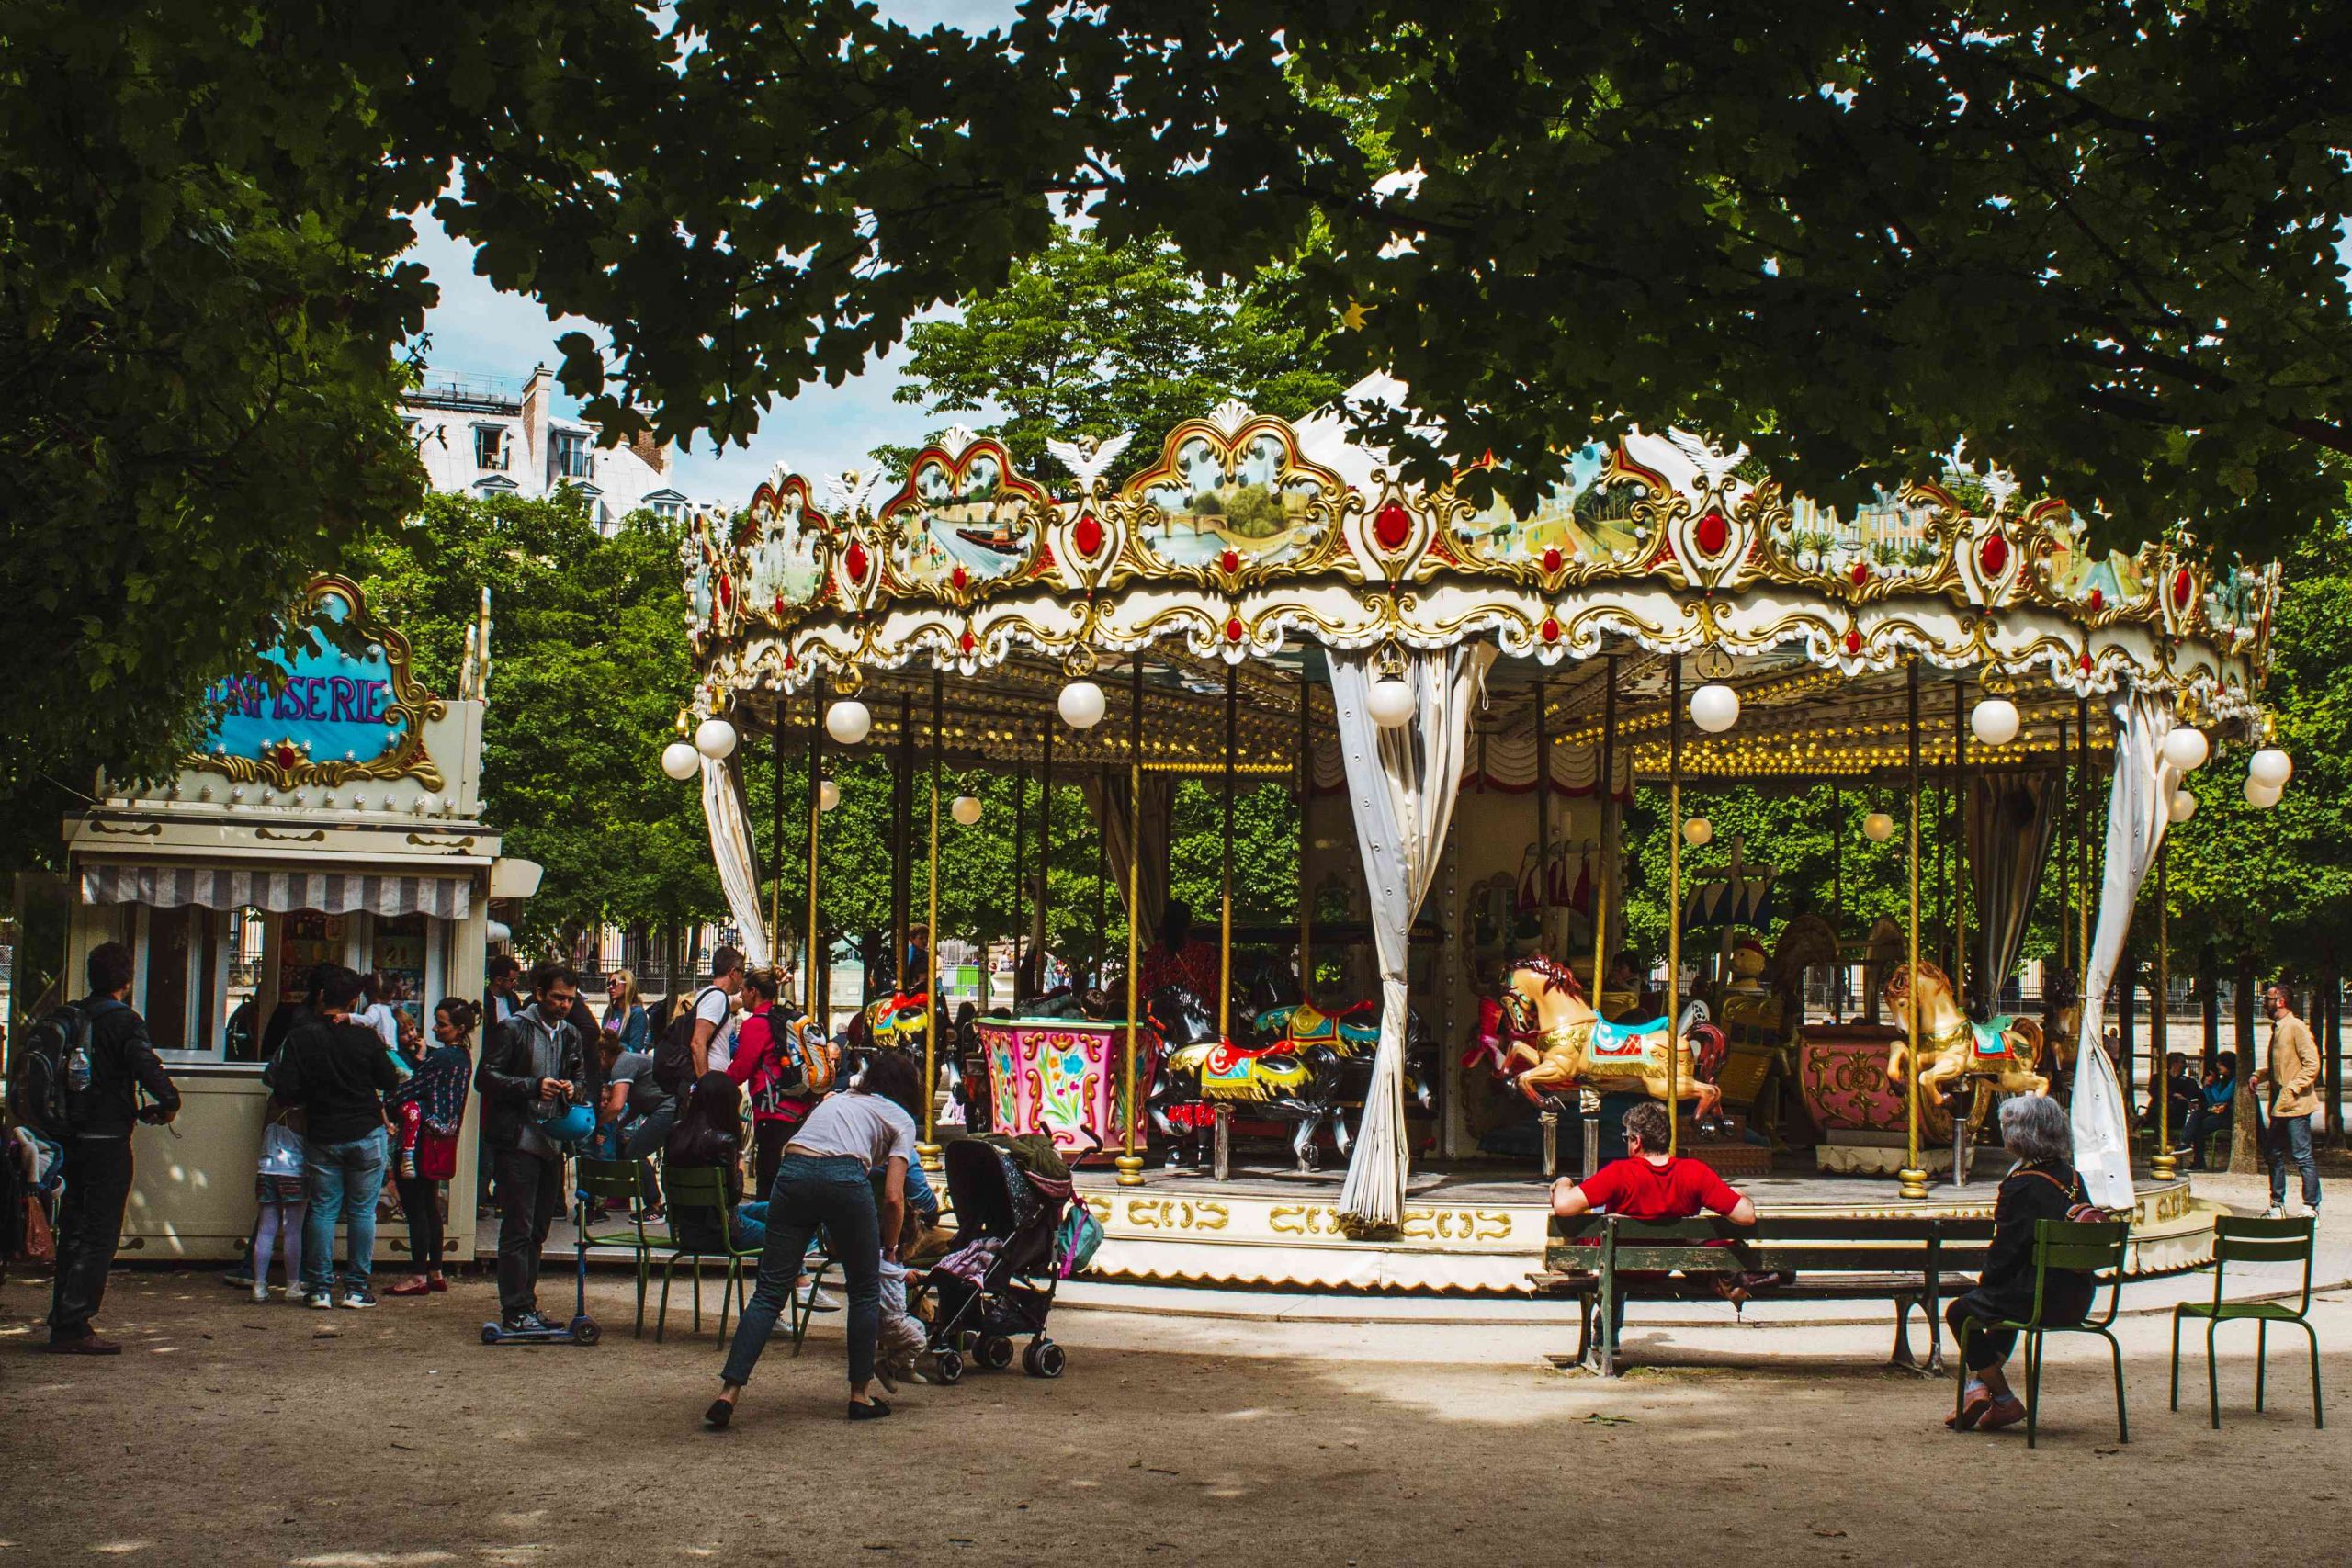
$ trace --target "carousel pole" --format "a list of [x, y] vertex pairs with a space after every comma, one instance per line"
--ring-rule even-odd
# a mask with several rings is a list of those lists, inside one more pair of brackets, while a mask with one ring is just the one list
[[[2071, 906], [2074, 896], [2074, 868], [2071, 857], [2062, 852], [2058, 857], [2061, 880], [2059, 908], [2059, 970], [2063, 975], [2069, 967], [2073, 934], [2070, 921], [2064, 915]], [[2070, 757], [2068, 730], [2062, 721], [2058, 728], [2057, 762], [2062, 791], [2071, 795], [2074, 784], [2075, 761]], [[2048, 994], [2046, 982], [2042, 990]]]
[[1013, 1010], [1017, 1011], [1021, 990], [1021, 963], [1023, 933], [1024, 896], [1023, 886], [1024, 813], [1026, 787], [1025, 767], [1018, 759], [1017, 754], [1012, 774], [1013, 818], [1010, 854], [1011, 862], [1012, 905], [1011, 922], [1012, 948], [1011, 988]]
[[893, 770], [892, 817], [895, 830], [892, 850], [892, 898], [893, 946], [890, 969], [899, 994], [910, 994], [903, 973], [911, 931], [911, 877], [913, 854], [912, 811], [915, 744], [911, 694], [901, 694], [898, 754]]
[[1906, 1088], [1906, 1165], [1898, 1174], [1900, 1196], [1921, 1201], [1928, 1196], [1928, 1177], [1921, 1157], [1918, 1081], [1924, 1055], [1919, 1039], [1918, 984], [1920, 892], [1921, 772], [1920, 700], [1917, 659], [1914, 654], [1908, 668], [1907, 718], [1910, 795], [1908, 838], [1907, 881], [1909, 920], [1905, 1016], [1909, 1067]]
[[1128, 826], [1129, 833], [1126, 899], [1128, 935], [1125, 983], [1126, 994], [1125, 1057], [1123, 1093], [1123, 1153], [1114, 1159], [1118, 1186], [1143, 1186], [1143, 1161], [1136, 1152], [1136, 1084], [1138, 1059], [1140, 930], [1141, 797], [1141, 756], [1144, 661], [1140, 649], [1135, 656], [1130, 696]]
[[1045, 970], [1050, 886], [1050, 865], [1052, 842], [1054, 724], [1048, 723], [1041, 728], [1041, 794], [1038, 830], [1033, 951], [1039, 969], [1036, 985], [1040, 993], [1046, 989]]
[[2075, 948], [2078, 1010], [2086, 1007], [2086, 998], [2079, 994], [2087, 980], [2088, 954], [2091, 939], [2091, 911], [2095, 897], [2090, 879], [2091, 855], [2087, 812], [2091, 755], [2088, 740], [2089, 705], [2086, 695], [2078, 698], [2077, 731], [2079, 761], [2076, 797], [2076, 847], [2080, 868], [2078, 907], [2078, 930]]
[[[1539, 677], [1534, 686], [1534, 763], [1532, 776], [1536, 812], [1536, 849], [1535, 883], [1538, 892], [1537, 947], [1549, 956], [1553, 910], [1549, 897], [1548, 862], [1550, 852], [1550, 795], [1548, 773], [1549, 739], [1546, 682]], [[1596, 974], [1593, 990], [1597, 1001], [1599, 977]]]
[[1299, 973], [1299, 997], [1302, 1001], [1311, 1000], [1313, 988], [1312, 945], [1313, 927], [1313, 901], [1308, 863], [1311, 838], [1309, 824], [1313, 786], [1311, 689], [1302, 662], [1299, 682], [1298, 866]]
[[1600, 874], [1595, 894], [1592, 1000], [1598, 1012], [1607, 976], [1606, 953], [1611, 835], [1610, 821], [1613, 799], [1613, 739], [1616, 689], [1616, 654], [1605, 655], [1602, 729], [1598, 795], [1599, 807], [1597, 832], [1600, 841]]
[[930, 757], [929, 840], [926, 937], [923, 952], [924, 975], [921, 977], [925, 997], [924, 1062], [922, 1139], [917, 1150], [919, 1161], [926, 1172], [942, 1169], [941, 1151], [935, 1140], [934, 1111], [937, 1066], [938, 1011], [944, 999], [938, 994], [935, 980], [938, 970], [938, 887], [940, 848], [940, 798], [942, 784], [942, 744], [944, 722], [944, 673], [933, 670]]
[[[1830, 798], [1829, 820], [1832, 835], [1833, 910], [1838, 927], [1843, 929], [1842, 865], [1844, 835], [1841, 790], [1833, 777], [1829, 782]], [[1846, 976], [1842, 961], [1833, 964], [1831, 992], [1834, 1021], [1843, 1023], [1843, 1007]]]
[[1107, 942], [1106, 893], [1110, 848], [1107, 826], [1111, 795], [1108, 768], [1098, 768], [1098, 783], [1105, 808], [1098, 817], [1098, 842], [1094, 866], [1093, 981], [1095, 988], [1102, 987]]
[[785, 694], [779, 689], [772, 734], [771, 907], [768, 926], [773, 943], [772, 960], [781, 965], [783, 941], [780, 927], [780, 910], [785, 820], [784, 784], [786, 773]]
[[1236, 753], [1238, 742], [1238, 665], [1229, 664], [1225, 696], [1225, 755], [1222, 784], [1223, 844], [1221, 868], [1220, 985], [1218, 1019], [1220, 1041], [1231, 1040], [1230, 1010], [1232, 992], [1232, 971], [1234, 834], [1236, 798]]
[[1681, 865], [1682, 825], [1680, 805], [1682, 736], [1682, 659], [1677, 653], [1670, 665], [1669, 818], [1669, 890], [1668, 968], [1665, 1011], [1669, 1039], [1666, 1053], [1668, 1093], [1667, 1102], [1669, 1123], [1669, 1156], [1679, 1152], [1679, 1055], [1681, 1043], [1677, 1024], [1681, 918]]
[[2177, 1175], [2177, 1160], [2172, 1145], [2169, 1124], [2169, 1081], [2165, 1060], [2169, 1045], [2168, 863], [2171, 843], [2169, 832], [2159, 844], [2156, 870], [2157, 920], [2155, 995], [2152, 1008], [2155, 1050], [2150, 1076], [2156, 1081], [2154, 1100], [2158, 1145], [2151, 1162], [2151, 1174], [2157, 1180], [2171, 1180]]
[[820, 977], [823, 968], [820, 956], [819, 876], [821, 809], [821, 748], [823, 734], [822, 704], [813, 684], [808, 739], [808, 862], [807, 925], [808, 944], [806, 969], [806, 1010], [809, 1020], [820, 1033], [830, 1034], [830, 1020], [821, 1012]]
[[1951, 894], [1952, 987], [1955, 1006], [1966, 1016], [1966, 897], [1968, 878], [1967, 846], [1967, 727], [1964, 710], [1964, 679], [1953, 682], [1953, 794], [1954, 797]]

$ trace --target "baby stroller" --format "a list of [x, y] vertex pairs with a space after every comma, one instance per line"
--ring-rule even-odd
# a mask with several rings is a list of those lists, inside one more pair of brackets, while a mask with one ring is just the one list
[[928, 1344], [941, 1383], [959, 1382], [967, 1358], [980, 1367], [1001, 1371], [1012, 1364], [1014, 1336], [1031, 1336], [1020, 1357], [1024, 1372], [1034, 1377], [1058, 1378], [1067, 1366], [1064, 1349], [1046, 1336], [1059, 1274], [1056, 1233], [1072, 1197], [1072, 1184], [1026, 1171], [1005, 1151], [982, 1138], [967, 1137], [949, 1144], [944, 1153], [946, 1178], [958, 1224], [957, 1246], [922, 1278], [916, 1294], [930, 1293], [935, 1300]]

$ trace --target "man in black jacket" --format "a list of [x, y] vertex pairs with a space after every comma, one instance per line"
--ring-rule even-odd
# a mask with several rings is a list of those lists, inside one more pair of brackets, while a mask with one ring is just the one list
[[510, 1331], [546, 1327], [536, 1309], [536, 1286], [541, 1254], [563, 1190], [563, 1154], [540, 1123], [586, 1098], [585, 1042], [570, 1019], [578, 993], [577, 975], [570, 967], [552, 962], [540, 964], [530, 976], [535, 1000], [492, 1034], [477, 1069], [476, 1085], [483, 1099], [483, 1130], [492, 1154], [501, 1224], [497, 1263], [502, 1322]]
[[[150, 1042], [144, 1021], [125, 1001], [135, 971], [133, 954], [125, 944], [108, 942], [91, 951], [85, 966], [91, 993], [77, 1008], [89, 1021], [89, 1089], [74, 1099], [74, 1122], [63, 1143], [63, 1194], [59, 1207], [49, 1350], [67, 1354], [116, 1356], [121, 1347], [92, 1332], [117, 1248], [133, 1173], [130, 1134], [136, 1121], [165, 1124], [175, 1118], [182, 1101]], [[136, 1096], [141, 1089], [155, 1104], [140, 1111]]]
[[349, 1251], [341, 1305], [355, 1310], [378, 1304], [370, 1288], [376, 1207], [385, 1179], [389, 1152], [382, 1094], [398, 1085], [401, 1076], [379, 1033], [348, 1017], [364, 988], [362, 976], [338, 964], [324, 976], [315, 1013], [290, 1030], [271, 1075], [277, 1099], [305, 1111], [304, 1162], [310, 1199], [303, 1230], [303, 1286], [311, 1308], [333, 1307], [334, 1243], [338, 1219], [347, 1227]]

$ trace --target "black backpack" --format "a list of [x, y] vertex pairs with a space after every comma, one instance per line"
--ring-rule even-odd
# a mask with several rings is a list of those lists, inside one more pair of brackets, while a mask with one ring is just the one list
[[695, 1077], [692, 1051], [692, 1041], [695, 1021], [695, 1010], [702, 997], [717, 987], [707, 987], [696, 990], [691, 1002], [668, 1022], [654, 1049], [651, 1071], [653, 1081], [660, 1089], [673, 1098], [684, 1099]]
[[95, 1021], [105, 1003], [94, 1008], [70, 1003], [52, 1010], [28, 1027], [18, 1042], [9, 1088], [9, 1109], [15, 1120], [60, 1141], [75, 1135], [87, 1122], [94, 1072], [93, 1034]]

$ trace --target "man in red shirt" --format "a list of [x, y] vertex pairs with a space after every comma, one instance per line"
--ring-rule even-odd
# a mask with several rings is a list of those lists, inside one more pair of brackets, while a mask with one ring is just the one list
[[[1736, 1226], [1754, 1225], [1758, 1214], [1751, 1201], [1735, 1190], [1704, 1162], [1669, 1154], [1670, 1125], [1664, 1106], [1645, 1100], [1627, 1111], [1623, 1122], [1628, 1157], [1610, 1163], [1581, 1185], [1564, 1177], [1550, 1190], [1553, 1214], [1568, 1218], [1598, 1211], [1649, 1223], [1691, 1218], [1702, 1210], [1722, 1215]], [[1622, 1289], [1611, 1305], [1612, 1322], [1622, 1329], [1624, 1298]], [[1660, 1276], [1628, 1273], [1622, 1283], [1634, 1286]], [[1725, 1277], [1724, 1284], [1737, 1282], [1737, 1277]]]

